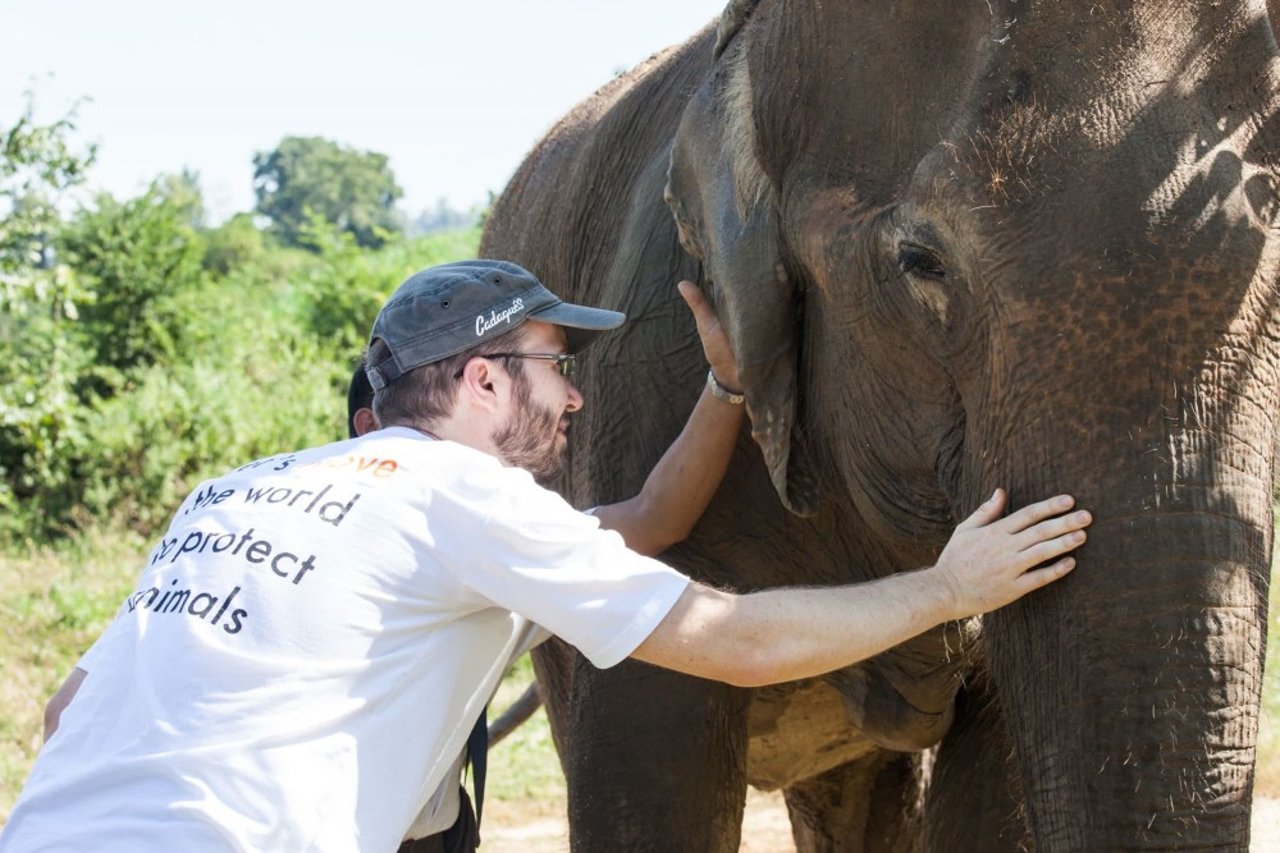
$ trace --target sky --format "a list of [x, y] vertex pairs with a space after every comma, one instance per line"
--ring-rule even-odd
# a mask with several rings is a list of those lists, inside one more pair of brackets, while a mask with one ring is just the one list
[[77, 104], [77, 139], [99, 145], [90, 185], [122, 198], [138, 194], [160, 173], [196, 170], [212, 224], [253, 206], [252, 158], [289, 135], [322, 136], [354, 148], [385, 153], [405, 194], [400, 207], [412, 216], [444, 196], [452, 207], [465, 210], [501, 190], [527, 151], [568, 110], [618, 72], [693, 34], [718, 15], [727, 0], [366, 0], [359, 2], [268, 0], [195, 3], [175, 0], [0, 0], [0, 130], [14, 124], [33, 90], [38, 121], [55, 121]]

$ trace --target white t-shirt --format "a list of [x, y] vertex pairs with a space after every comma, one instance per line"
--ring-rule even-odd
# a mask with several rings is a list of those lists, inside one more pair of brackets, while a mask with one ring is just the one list
[[89, 673], [39, 757], [0, 840], [0, 850], [116, 850], [393, 851], [412, 825], [426, 826], [432, 809], [457, 808], [435, 793], [454, 787], [456, 763], [472, 725], [535, 622], [577, 647], [599, 668], [626, 658], [663, 618], [688, 584], [684, 575], [627, 549], [621, 538], [535, 483], [530, 476], [474, 449], [394, 427], [348, 441], [260, 460], [200, 486], [183, 504], [148, 560], [137, 589], [81, 664]]

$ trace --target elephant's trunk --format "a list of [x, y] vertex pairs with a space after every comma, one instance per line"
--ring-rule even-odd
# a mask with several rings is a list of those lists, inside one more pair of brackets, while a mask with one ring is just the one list
[[1147, 509], [1108, 495], [1134, 490], [1117, 482], [1087, 498], [1097, 520], [1070, 578], [985, 619], [989, 656], [1018, 758], [1031, 823], [1041, 851], [1151, 848], [1228, 850], [1247, 848], [1266, 620], [1266, 575], [1271, 544], [1270, 489], [1231, 490], [1220, 483], [1160, 490], [1171, 499]]
[[[984, 620], [991, 667], [1018, 759], [1032, 826], [1040, 851], [1160, 848], [1230, 850], [1247, 848], [1264, 650], [1272, 529], [1273, 448], [1277, 433], [1278, 298], [1271, 261], [1243, 251], [1244, 240], [1208, 230], [1204, 257], [1224, 258], [1222, 271], [1210, 278], [1169, 250], [1127, 279], [1108, 267], [1081, 282], [1071, 304], [1094, 319], [1075, 327], [1054, 322], [1057, 307], [1010, 297], [1010, 303], [1039, 321], [1011, 323], [992, 339], [992, 391], [981, 406], [973, 402], [965, 452], [968, 484], [1009, 485], [1015, 506], [1065, 490], [1095, 515], [1074, 573]], [[1246, 260], [1243, 270], [1225, 262]]]

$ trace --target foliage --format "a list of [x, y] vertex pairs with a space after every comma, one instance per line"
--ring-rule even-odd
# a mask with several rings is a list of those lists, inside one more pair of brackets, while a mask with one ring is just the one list
[[[102, 193], [64, 222], [58, 212], [61, 195], [81, 181], [93, 152], [74, 154], [70, 119], [42, 127], [29, 112], [4, 134], [4, 157], [0, 164], [0, 298], [0, 542], [49, 537], [93, 521], [121, 522], [139, 531], [152, 532], [196, 481], [254, 457], [342, 437], [344, 386], [379, 305], [403, 278], [420, 267], [474, 254], [479, 236], [475, 229], [414, 240], [391, 240], [375, 251], [360, 246], [358, 230], [308, 210], [298, 232], [299, 249], [267, 241], [248, 213], [211, 230], [202, 227], [203, 205], [195, 173], [161, 176], [140, 196], [121, 200]], [[385, 158], [374, 158], [368, 168], [385, 168]]]
[[18, 280], [33, 277], [36, 270], [47, 270], [51, 267], [50, 240], [58, 225], [57, 205], [64, 193], [82, 183], [95, 154], [93, 146], [74, 151], [70, 138], [74, 129], [75, 110], [46, 126], [36, 121], [34, 103], [29, 96], [23, 113], [12, 127], [0, 130], [0, 275], [4, 276], [6, 290]]
[[252, 214], [238, 213], [217, 228], [205, 233], [205, 252], [203, 263], [206, 272], [223, 277], [240, 267], [252, 267], [260, 264], [266, 251], [266, 244], [260, 231], [254, 224]]
[[169, 295], [198, 287], [202, 278], [203, 244], [190, 221], [203, 204], [188, 183], [160, 180], [141, 196], [120, 203], [107, 194], [98, 195], [93, 209], [84, 209], [58, 239], [60, 253], [76, 272], [84, 288], [91, 296], [81, 310], [81, 328], [95, 363], [118, 369], [173, 359], [180, 319], [174, 315]]
[[52, 537], [85, 523], [116, 522], [151, 533], [196, 481], [254, 457], [341, 437], [345, 383], [379, 305], [404, 276], [423, 266], [474, 254], [479, 238], [477, 229], [409, 241], [393, 239], [390, 206], [400, 193], [382, 155], [354, 152], [322, 140], [286, 139], [276, 151], [259, 157], [259, 198], [278, 214], [272, 228], [292, 227], [297, 248], [265, 240], [254, 217], [244, 213], [213, 229], [203, 227], [204, 206], [195, 172], [159, 176], [143, 194], [126, 200], [100, 194], [64, 221], [70, 191], [83, 182], [94, 149], [76, 149], [72, 116], [40, 125], [31, 105], [12, 128], [0, 129], [0, 509], [0, 543]]
[[[324, 237], [312, 234], [319, 253], [260, 246], [224, 274], [204, 270], [184, 252], [169, 287], [128, 290], [136, 308], [130, 312], [118, 298], [111, 311], [101, 310], [102, 301], [86, 306], [84, 318], [59, 335], [39, 339], [48, 347], [64, 341], [65, 394], [58, 404], [64, 430], [49, 443], [45, 468], [23, 468], [28, 489], [15, 491], [7, 534], [43, 536], [76, 520], [120, 520], [141, 531], [153, 531], [196, 482], [247, 460], [287, 448], [314, 445], [342, 437], [345, 385], [378, 306], [403, 278], [420, 267], [473, 254], [478, 236], [475, 231], [389, 245], [376, 253], [356, 248], [350, 239], [325, 225]], [[133, 358], [109, 362], [95, 353], [119, 353], [124, 341], [134, 341]], [[100, 265], [94, 273], [71, 271], [98, 282]], [[117, 258], [107, 268], [116, 272], [125, 262]]]
[[339, 231], [313, 214], [302, 231], [302, 243], [317, 254], [321, 262], [310, 266], [299, 278], [296, 295], [301, 301], [300, 309], [311, 331], [323, 340], [331, 340], [342, 351], [359, 354], [367, 343], [369, 330], [382, 303], [398, 284], [417, 269], [473, 255], [479, 240], [479, 228], [438, 234], [426, 239], [390, 244], [375, 255], [361, 250], [350, 234]]
[[376, 248], [384, 244], [401, 227], [393, 206], [402, 194], [384, 154], [358, 151], [319, 137], [285, 137], [273, 151], [257, 153], [254, 159], [254, 186], [257, 199], [257, 212], [271, 220], [271, 230], [285, 245], [304, 245], [304, 234], [312, 214], [351, 236], [359, 246]]
[[31, 101], [14, 126], [0, 130], [0, 447], [0, 532], [7, 526], [19, 501], [39, 492], [65, 493], [70, 484], [60, 456], [61, 447], [81, 445], [84, 440], [75, 419], [73, 383], [85, 365], [85, 357], [68, 339], [68, 330], [75, 324], [81, 292], [73, 272], [57, 260], [52, 247], [60, 225], [58, 206], [83, 179], [94, 155], [92, 147], [76, 150], [73, 146], [74, 112], [49, 124], [38, 123]]
[[152, 192], [165, 199], [176, 211], [180, 212], [183, 223], [194, 229], [202, 229], [205, 221], [205, 209], [203, 195], [200, 185], [198, 172], [188, 168], [179, 173], [173, 174], [162, 174], [152, 184]]

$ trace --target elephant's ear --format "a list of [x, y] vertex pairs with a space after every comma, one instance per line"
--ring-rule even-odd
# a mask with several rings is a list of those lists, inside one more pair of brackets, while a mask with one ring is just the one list
[[734, 44], [718, 64], [714, 77], [690, 99], [675, 139], [665, 195], [675, 217], [683, 248], [702, 262], [720, 318], [726, 325], [736, 356], [756, 442], [760, 446], [774, 486], [785, 506], [795, 514], [808, 515], [816, 511], [819, 487], [797, 422], [799, 406], [797, 390], [799, 299], [782, 259], [777, 193], [756, 160], [746, 66]]
[[716, 40], [714, 50], [714, 57], [719, 58], [729, 44], [742, 28], [758, 4], [760, 0], [729, 0], [721, 14], [720, 20], [717, 26]]

